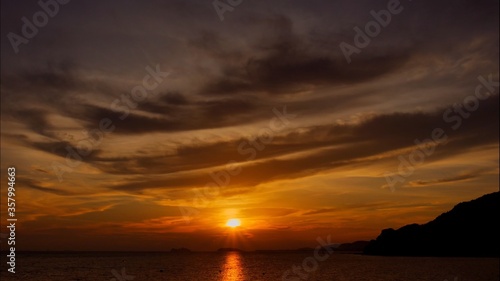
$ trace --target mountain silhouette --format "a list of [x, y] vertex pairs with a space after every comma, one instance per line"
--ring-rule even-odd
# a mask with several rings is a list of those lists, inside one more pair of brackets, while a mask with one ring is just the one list
[[499, 215], [500, 192], [495, 192], [471, 201], [458, 204], [452, 210], [442, 214], [432, 221], [422, 225], [410, 224], [396, 230], [392, 229], [384, 229], [379, 236], [365, 247], [364, 253], [369, 255], [428, 256], [462, 256], [495, 257], [500, 256], [500, 232], [498, 227]]

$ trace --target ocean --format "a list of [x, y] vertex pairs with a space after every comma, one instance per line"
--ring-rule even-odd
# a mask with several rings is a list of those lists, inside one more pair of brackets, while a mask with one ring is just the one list
[[68, 281], [99, 280], [108, 281], [145, 280], [194, 281], [203, 280], [234, 281], [321, 280], [344, 281], [484, 281], [499, 281], [499, 258], [453, 258], [431, 257], [390, 257], [368, 256], [353, 254], [342, 254], [320, 255], [313, 252], [228, 252], [200, 253], [112, 253], [106, 252], [70, 253], [21, 253], [17, 255], [15, 275], [6, 271], [5, 256], [2, 263], [1, 280]]

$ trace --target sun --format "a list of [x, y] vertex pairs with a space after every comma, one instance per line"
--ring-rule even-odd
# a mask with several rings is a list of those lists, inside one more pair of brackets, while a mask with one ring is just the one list
[[239, 219], [233, 218], [231, 219], [230, 219], [226, 222], [226, 226], [233, 228], [235, 228], [241, 225], [241, 221]]

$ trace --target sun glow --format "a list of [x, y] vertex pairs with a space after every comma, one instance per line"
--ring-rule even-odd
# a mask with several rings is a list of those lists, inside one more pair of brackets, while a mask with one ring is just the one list
[[241, 225], [241, 221], [239, 219], [233, 218], [234, 219], [230, 219], [226, 222], [226, 226], [233, 228], [235, 228]]

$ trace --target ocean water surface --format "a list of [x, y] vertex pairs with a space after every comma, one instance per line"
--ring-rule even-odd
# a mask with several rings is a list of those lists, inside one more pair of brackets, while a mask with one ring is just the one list
[[234, 281], [320, 280], [343, 281], [425, 281], [499, 281], [499, 258], [447, 258], [425, 257], [382, 257], [351, 254], [333, 254], [321, 261], [314, 258], [314, 252], [304, 252], [269, 252], [265, 253], [251, 252], [191, 253], [176, 254], [172, 253], [22, 253], [17, 256], [16, 274], [6, 272], [6, 267], [2, 264], [1, 280], [71, 281], [94, 280], [112, 281], [143, 280], [195, 281], [201, 280]]

